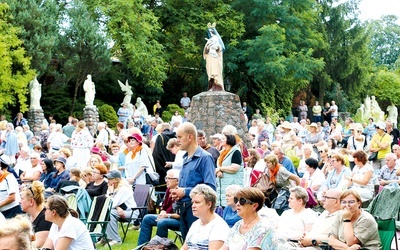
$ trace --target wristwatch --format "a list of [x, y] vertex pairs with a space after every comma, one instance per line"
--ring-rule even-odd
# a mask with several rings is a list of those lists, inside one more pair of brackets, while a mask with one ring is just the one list
[[349, 219], [345, 220], [342, 221], [345, 222], [343, 223], [350, 222], [352, 221]]
[[316, 239], [312, 239], [312, 241], [311, 242], [313, 246], [317, 246], [317, 240]]
[[167, 217], [170, 219], [171, 218], [171, 214], [167, 214]]

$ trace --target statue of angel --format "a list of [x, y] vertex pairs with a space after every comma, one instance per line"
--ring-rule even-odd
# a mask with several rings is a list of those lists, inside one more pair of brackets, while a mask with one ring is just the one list
[[29, 83], [30, 91], [30, 109], [41, 109], [40, 103], [41, 95], [41, 85], [38, 81], [36, 75], [35, 78]]
[[131, 91], [131, 87], [128, 83], [128, 79], [127, 81], [126, 79], [125, 86], [119, 79], [118, 82], [122, 91], [125, 93], [125, 96], [122, 103], [130, 104], [131, 102], [131, 98], [133, 94], [132, 89]]

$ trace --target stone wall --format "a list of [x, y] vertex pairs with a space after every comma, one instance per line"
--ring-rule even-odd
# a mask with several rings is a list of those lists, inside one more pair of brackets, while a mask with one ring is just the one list
[[96, 106], [86, 106], [83, 110], [83, 118], [86, 123], [86, 126], [92, 135], [97, 131], [97, 125], [99, 122], [99, 117], [98, 110]]
[[188, 110], [188, 120], [194, 124], [196, 128], [204, 130], [207, 136], [207, 141], [210, 142], [210, 136], [216, 133], [221, 133], [224, 126], [228, 124], [236, 127], [238, 131], [239, 136], [243, 139], [247, 146], [250, 146], [250, 140], [247, 134], [248, 130], [246, 125], [245, 118], [243, 113], [239, 96], [225, 91], [210, 91], [208, 92], [203, 92], [192, 97], [191, 106]]
[[43, 123], [44, 118], [44, 114], [42, 109], [29, 109], [28, 114], [28, 125], [30, 126], [30, 130], [37, 136], [40, 135], [41, 127]]

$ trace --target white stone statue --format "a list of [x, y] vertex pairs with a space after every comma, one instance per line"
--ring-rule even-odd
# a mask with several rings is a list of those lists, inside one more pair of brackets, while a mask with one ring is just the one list
[[125, 93], [125, 96], [123, 100], [123, 101], [124, 102], [120, 104], [122, 105], [124, 103], [129, 104], [131, 103], [131, 98], [133, 93], [131, 89], [131, 87], [128, 83], [128, 80], [126, 80], [125, 85], [120, 81], [118, 79], [118, 82], [122, 91]]
[[367, 94], [367, 96], [364, 101], [364, 116], [367, 120], [368, 119], [371, 117], [371, 100], [369, 96]]
[[83, 85], [83, 88], [85, 92], [85, 98], [86, 106], [93, 106], [93, 104], [95, 97], [95, 85], [93, 81], [92, 82], [92, 77], [89, 73]]
[[36, 75], [35, 78], [29, 83], [30, 93], [30, 109], [41, 109], [40, 101], [41, 97], [41, 85], [38, 81]]
[[391, 105], [387, 107], [388, 117], [387, 117], [393, 124], [394, 128], [397, 128], [398, 109], [397, 108], [393, 103]]
[[383, 121], [384, 119], [384, 113], [379, 106], [378, 102], [376, 101], [375, 96], [371, 96], [371, 115], [373, 119], [374, 117], [374, 121]]
[[136, 101], [136, 108], [141, 114], [141, 116], [146, 117], [148, 116], [148, 112], [147, 108], [143, 102], [142, 101], [140, 97], [138, 97]]
[[365, 117], [364, 116], [365, 105], [363, 104], [362, 103], [358, 109], [357, 108], [356, 116], [361, 122], [364, 121]]
[[215, 27], [217, 25], [214, 23], [212, 24], [208, 23], [208, 27], [207, 31], [208, 33], [208, 38], [206, 38], [206, 43], [203, 52], [203, 57], [206, 62], [206, 69], [208, 77], [209, 84], [208, 89], [211, 91], [220, 91], [224, 90], [223, 75], [223, 52], [225, 48], [224, 44], [220, 36]]

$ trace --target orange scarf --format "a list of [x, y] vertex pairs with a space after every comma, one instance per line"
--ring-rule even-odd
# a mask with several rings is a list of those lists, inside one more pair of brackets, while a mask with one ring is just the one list
[[141, 151], [142, 147], [142, 145], [138, 145], [140, 146], [136, 147], [136, 149], [132, 149], [132, 150], [131, 153], [132, 151], [131, 159], [134, 159], [135, 158], [137, 153]]
[[276, 183], [276, 180], [277, 174], [279, 170], [281, 165], [279, 164], [277, 164], [274, 169], [269, 169], [270, 173], [270, 180], [275, 183]]
[[219, 157], [218, 160], [218, 166], [222, 166], [222, 163], [226, 156], [230, 151], [232, 147], [232, 146], [229, 145], [228, 147], [221, 152]]
[[6, 170], [4, 171], [2, 176], [0, 176], [0, 182], [1, 182], [8, 176], [9, 172]]

